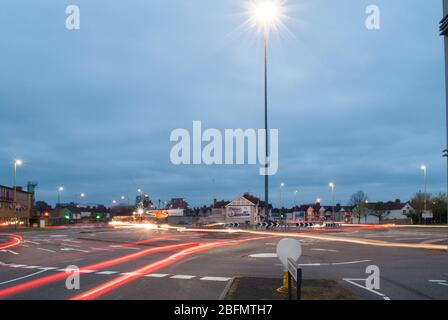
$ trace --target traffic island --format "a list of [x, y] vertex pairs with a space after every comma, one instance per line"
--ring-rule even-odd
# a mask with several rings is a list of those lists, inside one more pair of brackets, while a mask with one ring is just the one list
[[[276, 291], [282, 284], [282, 278], [268, 278], [246, 277], [236, 277], [232, 282], [224, 296], [224, 300], [288, 300], [288, 293], [280, 293]], [[356, 300], [355, 296], [350, 291], [334, 280], [316, 280], [311, 279], [302, 281], [302, 300]], [[292, 290], [293, 295], [292, 299], [296, 299], [295, 294], [295, 290]]]

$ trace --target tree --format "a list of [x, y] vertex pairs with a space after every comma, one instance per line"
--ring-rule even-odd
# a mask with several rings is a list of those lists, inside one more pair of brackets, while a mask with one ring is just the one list
[[372, 204], [368, 207], [371, 209], [370, 214], [373, 216], [378, 217], [379, 222], [380, 224], [382, 220], [390, 214], [390, 211], [385, 210], [385, 204], [382, 202], [378, 202], [373, 204]]
[[434, 223], [441, 224], [442, 224], [446, 223], [447, 215], [447, 195], [444, 193], [439, 193], [437, 196], [433, 197], [430, 203], [430, 207], [433, 214], [433, 219]]
[[[412, 219], [414, 223], [421, 223], [422, 219], [422, 216], [424, 209], [425, 198], [425, 194], [421, 192], [417, 192], [411, 200], [410, 203], [413, 208], [414, 208], [414, 212], [409, 215]], [[430, 208], [431, 200], [431, 195], [427, 193], [426, 196], [427, 208]]]
[[354, 206], [354, 211], [353, 209], [354, 216], [358, 218], [358, 223], [361, 223], [361, 219], [362, 217], [367, 215], [368, 209], [367, 207], [368, 199], [367, 195], [362, 191], [358, 191], [351, 196], [349, 201], [349, 205]]

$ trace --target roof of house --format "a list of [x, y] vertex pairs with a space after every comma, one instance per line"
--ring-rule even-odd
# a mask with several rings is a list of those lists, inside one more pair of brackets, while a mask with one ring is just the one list
[[259, 204], [260, 200], [260, 199], [248, 193], [246, 193], [242, 196], [246, 199], [256, 205]]
[[217, 201], [213, 204], [212, 208], [225, 208], [230, 202], [231, 201], [220, 200], [222, 201]]
[[383, 202], [369, 203], [367, 204], [367, 208], [373, 210], [387, 211], [398, 210], [402, 210], [405, 206], [409, 204], [408, 202], [404, 203], [400, 201], [391, 201], [387, 202]]

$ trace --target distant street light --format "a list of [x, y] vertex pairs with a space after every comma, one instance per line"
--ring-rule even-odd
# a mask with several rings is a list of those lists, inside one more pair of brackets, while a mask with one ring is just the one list
[[61, 192], [65, 191], [64, 190], [64, 187], [60, 186], [58, 189], [58, 203], [56, 204], [60, 204], [61, 202], [60, 200], [61, 196]]
[[422, 212], [426, 212], [427, 208], [427, 195], [426, 197], [427, 191], [427, 166], [425, 165], [423, 165], [419, 168], [423, 171], [424, 179], [424, 211]]
[[296, 207], [297, 206], [296, 202], [296, 198], [298, 193], [298, 191], [297, 189], [294, 193], [294, 207]]
[[15, 218], [16, 218], [15, 229], [17, 226], [17, 198], [16, 194], [17, 190], [16, 184], [17, 166], [21, 166], [23, 164], [22, 160], [18, 159], [17, 158], [14, 162], [14, 166], [13, 183], [13, 203]]
[[330, 188], [332, 193], [332, 220], [334, 220], [334, 216], [335, 212], [334, 213], [335, 207], [335, 199], [334, 195], [335, 185], [333, 182], [330, 182], [329, 185]]
[[282, 183], [280, 185], [280, 214], [282, 217], [282, 207], [283, 209], [282, 204], [282, 189], [285, 185], [286, 184]]

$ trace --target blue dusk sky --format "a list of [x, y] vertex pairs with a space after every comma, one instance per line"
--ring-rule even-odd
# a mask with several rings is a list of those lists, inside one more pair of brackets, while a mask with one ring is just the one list
[[[262, 197], [264, 188], [258, 165], [222, 166], [175, 166], [170, 161], [170, 132], [177, 128], [192, 129], [193, 120], [201, 120], [204, 128], [260, 128], [264, 127], [263, 82], [263, 38], [256, 31], [242, 26], [247, 18], [243, 0], [70, 0], [5, 0], [0, 7], [0, 185], [12, 185], [12, 159], [19, 158], [25, 162], [18, 170], [18, 185], [25, 185], [29, 181], [38, 181], [37, 199], [55, 203], [58, 185], [64, 186], [63, 201], [73, 201], [80, 192], [86, 192], [86, 202], [109, 204], [120, 196], [135, 197], [137, 188], [142, 188], [156, 201], [182, 196], [193, 206], [209, 204], [212, 198], [231, 199], [246, 191]], [[311, 202], [318, 197], [326, 204], [332, 202], [328, 182], [335, 181], [335, 199], [345, 205], [353, 191], [364, 190], [371, 201], [400, 199], [406, 200], [423, 187], [422, 163], [428, 165], [428, 192], [437, 193], [445, 190], [446, 162], [441, 156], [445, 145], [445, 106], [443, 38], [438, 35], [438, 23], [442, 16], [442, 1], [404, 0], [289, 0], [287, 30], [269, 36], [269, 127], [279, 129], [279, 171], [271, 180], [271, 200], [278, 206], [280, 183], [284, 182], [283, 205], [293, 205], [294, 191], [298, 190], [297, 203]], [[376, 4], [381, 10], [381, 30], [372, 31], [365, 28], [366, 6]], [[80, 6], [81, 30], [65, 29], [66, 7], [72, 4]]]

